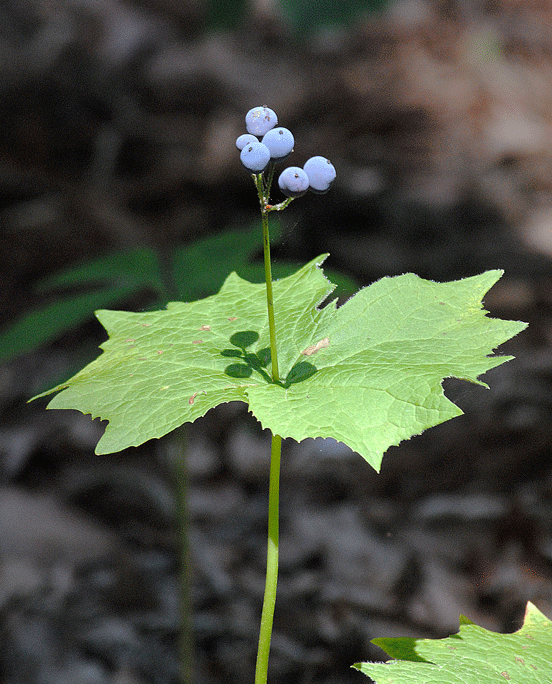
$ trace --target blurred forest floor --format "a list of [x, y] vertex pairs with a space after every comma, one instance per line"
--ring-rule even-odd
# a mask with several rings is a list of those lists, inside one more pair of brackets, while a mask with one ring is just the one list
[[[457, 630], [459, 612], [487, 628], [503, 631], [518, 629], [527, 599], [552, 618], [552, 3], [544, 0], [398, 0], [346, 27], [325, 27], [299, 38], [271, 2], [255, 2], [232, 30], [206, 30], [208, 3], [189, 0], [25, 0], [9, 0], [0, 6], [0, 325], [5, 326], [45, 299], [34, 285], [61, 268], [118, 250], [145, 246], [157, 250], [166, 265], [175, 249], [230, 228], [250, 229], [259, 209], [249, 174], [241, 167], [235, 146], [247, 109], [266, 103], [295, 135], [294, 165], [318, 153], [331, 159], [339, 174], [330, 194], [300, 198], [284, 213], [277, 258], [304, 261], [329, 250], [328, 265], [365, 285], [382, 276], [410, 271], [435, 280], [459, 279], [492, 267], [506, 270], [484, 303], [493, 316], [529, 321], [529, 329], [499, 350], [517, 359], [486, 374], [491, 390], [447, 380], [446, 392], [466, 414], [388, 451], [379, 476], [357, 455], [330, 439], [285, 444], [282, 477], [281, 576], [276, 615], [271, 682], [338, 684], [363, 681], [351, 663], [384, 657], [369, 639], [392, 635], [441, 636]], [[78, 368], [105, 338], [99, 325], [92, 321], [0, 366], [0, 677], [5, 684], [171, 684], [178, 681], [179, 548], [176, 464], [184, 452], [190, 479], [189, 510], [196, 684], [252, 681], [264, 579], [269, 440], [241, 405], [224, 405], [190, 427], [157, 442], [107, 457], [93, 455], [102, 426], [75, 412], [44, 412], [44, 401], [26, 405], [26, 399]], [[118, 307], [139, 310], [149, 305], [153, 293], [146, 287]]]

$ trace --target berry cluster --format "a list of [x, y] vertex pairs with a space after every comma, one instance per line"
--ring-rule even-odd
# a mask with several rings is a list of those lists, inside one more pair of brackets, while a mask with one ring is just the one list
[[[246, 169], [256, 174], [262, 174], [270, 165], [285, 160], [294, 149], [294, 137], [287, 128], [277, 126], [278, 120], [274, 111], [266, 106], [252, 108], [245, 117], [246, 126], [248, 133], [237, 137], [236, 146], [240, 151], [240, 158]], [[283, 194], [291, 199], [304, 195], [309, 189], [313, 192], [321, 194], [328, 191], [336, 176], [335, 168], [331, 162], [322, 156], [316, 156], [309, 159], [302, 168], [292, 166], [285, 169], [278, 178], [278, 184]], [[272, 180], [273, 166], [270, 173]]]

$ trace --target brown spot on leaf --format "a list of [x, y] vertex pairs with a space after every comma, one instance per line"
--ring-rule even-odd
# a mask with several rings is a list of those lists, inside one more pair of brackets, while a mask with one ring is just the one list
[[302, 355], [310, 356], [315, 353], [321, 349], [329, 346], [329, 338], [327, 337], [319, 341], [315, 344], [311, 345], [305, 349], [302, 353]]
[[199, 330], [204, 331], [209, 331], [211, 330], [211, 326], [207, 325], [204, 325], [200, 327]]
[[144, 323], [143, 322], [142, 327], [149, 327], [152, 325], [149, 323]]
[[203, 340], [195, 340], [191, 343], [194, 344], [202, 344], [203, 342]]
[[163, 354], [165, 352], [162, 350], [158, 350], [157, 353], [159, 355]]
[[229, 316], [228, 321], [233, 321], [237, 320], [237, 317], [230, 317]]
[[524, 659], [520, 657], [516, 656], [515, 659], [515, 661], [521, 663], [521, 664], [525, 664], [524, 661]]
[[501, 671], [501, 675], [507, 680], [509, 680], [511, 679], [509, 673], [506, 671], [502, 672]]
[[192, 394], [188, 401], [188, 402], [191, 406], [193, 404], [198, 393], [196, 392], [193, 394]]

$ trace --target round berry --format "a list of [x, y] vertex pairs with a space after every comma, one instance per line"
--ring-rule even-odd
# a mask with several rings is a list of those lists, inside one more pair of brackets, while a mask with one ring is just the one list
[[247, 144], [255, 142], [259, 142], [258, 138], [253, 135], [249, 134], [244, 134], [239, 136], [236, 140], [236, 145], [237, 149], [241, 151]]
[[274, 161], [282, 161], [290, 155], [293, 150], [294, 144], [294, 138], [292, 134], [288, 129], [281, 127], [276, 127], [267, 132], [262, 139], [262, 143], [268, 147], [271, 153], [271, 159]]
[[316, 193], [322, 194], [328, 191], [336, 177], [336, 171], [332, 163], [327, 159], [321, 156], [316, 156], [311, 158], [305, 163], [303, 168], [309, 179], [309, 186], [310, 190]]
[[276, 126], [278, 122], [277, 116], [273, 110], [265, 106], [252, 108], [246, 115], [245, 120], [248, 133], [257, 136], [263, 136], [270, 130]]
[[304, 170], [298, 167], [287, 167], [280, 175], [278, 181], [279, 186], [284, 195], [295, 198], [304, 195], [309, 188], [309, 179]]
[[268, 165], [271, 157], [269, 149], [263, 144], [259, 142], [253, 142], [245, 145], [240, 154], [241, 161], [245, 168], [255, 173], [262, 173]]

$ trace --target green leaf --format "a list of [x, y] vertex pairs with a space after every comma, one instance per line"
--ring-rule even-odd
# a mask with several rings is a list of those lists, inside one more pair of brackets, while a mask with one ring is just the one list
[[[173, 256], [172, 276], [178, 298], [182, 301], [190, 301], [215, 293], [222, 285], [229, 272], [236, 271], [242, 278], [254, 283], [264, 283], [265, 275], [263, 259], [255, 261], [254, 257], [260, 252], [260, 240], [261, 232], [257, 222], [246, 230], [240, 229], [228, 230], [180, 247], [175, 250]], [[336, 271], [330, 271], [332, 280], [339, 288], [340, 294], [351, 295], [358, 287], [354, 280]], [[272, 265], [273, 278], [282, 278], [294, 273], [301, 266], [296, 263], [284, 261], [275, 261]], [[271, 223], [270, 229], [271, 243], [273, 247], [279, 243], [282, 230], [281, 223], [275, 219]]]
[[[259, 241], [261, 234], [259, 225], [256, 221], [248, 230], [239, 229], [229, 230], [203, 239], [177, 249], [174, 254], [173, 278], [180, 301], [189, 301], [212, 294], [221, 287], [228, 273], [235, 271], [243, 278], [253, 283], [264, 283], [266, 278], [263, 259], [255, 260], [255, 256], [262, 253], [261, 245]], [[358, 283], [338, 271], [328, 270], [326, 273], [337, 286], [340, 296], [351, 296], [358, 288]], [[302, 266], [296, 262], [275, 260], [272, 264], [273, 279], [280, 279], [293, 274]], [[281, 221], [272, 218], [270, 226], [270, 239], [272, 247], [280, 243], [283, 231]]]
[[207, 24], [208, 30], [228, 30], [235, 29], [247, 15], [247, 7], [248, 3], [244, 0], [212, 0], [208, 3]]
[[388, 0], [349, 0], [345, 2], [333, 2], [329, 0], [280, 0], [280, 5], [285, 17], [290, 20], [297, 32], [301, 35], [306, 35], [318, 29], [333, 25], [347, 25], [371, 13], [379, 11], [388, 4]]
[[4, 362], [19, 355], [30, 351], [57, 338], [62, 334], [91, 319], [92, 313], [97, 307], [113, 305], [122, 302], [136, 290], [135, 286], [110, 287], [75, 295], [70, 295], [36, 309], [20, 317], [0, 332], [0, 362]]
[[110, 335], [99, 358], [67, 382], [50, 391], [64, 390], [51, 401], [49, 408], [73, 408], [110, 421], [96, 451], [105, 454], [164, 435], [184, 422], [195, 420], [220, 403], [236, 400], [245, 401], [264, 427], [285, 438], [332, 437], [349, 445], [378, 470], [386, 448], [462, 412], [442, 394], [441, 379], [452, 376], [476, 382], [479, 375], [512, 357], [489, 356], [494, 348], [526, 327], [524, 323], [489, 319], [481, 308], [481, 298], [503, 273], [495, 270], [464, 280], [441, 284], [423, 280], [412, 274], [382, 279], [362, 290], [338, 309], [335, 300], [322, 309], [318, 306], [334, 288], [318, 267], [326, 256], [321, 256], [288, 277], [273, 283], [281, 383], [270, 381], [269, 340], [265, 286], [249, 283], [231, 273], [218, 294], [191, 303], [170, 303], [165, 311], [138, 313], [100, 311], [97, 316]]
[[443, 639], [384, 638], [374, 639], [373, 643], [379, 646], [396, 659], [387, 663], [358, 663], [353, 666], [380, 684], [504, 684], [508, 682], [519, 684], [541, 684], [552, 681], [552, 622], [532, 604], [528, 602], [523, 627], [513, 634], [497, 634], [476, 625], [461, 615], [459, 633]]
[[[35, 286], [38, 292], [56, 296], [56, 300], [42, 305], [24, 314], [0, 330], [0, 362], [8, 360], [50, 342], [91, 318], [95, 309], [121, 304], [134, 293], [146, 288], [155, 294], [151, 307], [163, 306], [169, 298], [160, 257], [155, 250], [145, 247], [137, 247], [132, 249], [119, 251], [66, 268], [43, 279]], [[247, 230], [233, 230], [210, 236], [176, 249], [173, 254], [171, 264], [176, 298], [187, 301], [214, 293], [221, 287], [227, 274], [234, 269], [252, 282], [264, 282], [264, 263], [255, 263], [251, 260], [259, 249], [259, 225]], [[356, 288], [354, 281], [339, 273], [334, 275], [342, 293], [351, 295]], [[277, 278], [292, 273], [298, 267], [292, 264], [276, 263], [272, 269]], [[271, 227], [272, 243], [277, 241], [282, 229], [278, 221], [274, 221]], [[68, 292], [67, 288], [79, 288], [79, 292]], [[82, 288], [94, 288], [83, 293]]]
[[249, 262], [253, 252], [259, 251], [259, 242], [260, 230], [257, 225], [247, 230], [229, 230], [178, 248], [174, 251], [172, 275], [178, 297], [183, 301], [191, 301], [201, 296], [215, 292], [222, 286], [227, 275], [231, 271], [239, 270]]
[[[332, 269], [326, 269], [325, 274], [335, 286], [334, 294], [344, 297], [349, 297], [355, 293], [358, 289], [358, 283], [352, 278]], [[265, 283], [264, 262], [259, 262], [244, 266], [239, 269], [239, 275], [250, 282], [259, 283]], [[285, 261], [275, 261], [272, 265], [272, 274], [274, 279], [280, 279], [293, 274], [302, 266], [298, 263]]]
[[130, 250], [118, 251], [59, 271], [39, 282], [37, 286], [37, 292], [47, 292], [66, 287], [105, 284], [110, 284], [127, 287], [134, 285], [135, 289], [142, 287], [148, 287], [162, 297], [166, 295], [159, 255], [154, 250], [144, 247], [138, 247]]
[[[140, 247], [129, 251], [121, 251], [64, 269], [40, 281], [36, 288], [39, 293], [55, 293], [56, 299], [25, 313], [0, 331], [0, 362], [6, 361], [54, 340], [62, 334], [91, 319], [95, 309], [122, 303], [141, 288], [149, 288], [166, 300], [159, 257], [154, 250]], [[83, 288], [93, 287], [92, 291], [61, 293], [57, 290], [76, 286]]]

